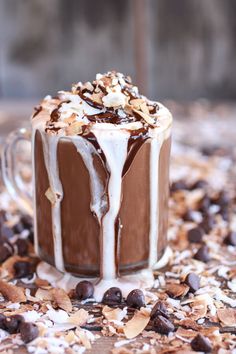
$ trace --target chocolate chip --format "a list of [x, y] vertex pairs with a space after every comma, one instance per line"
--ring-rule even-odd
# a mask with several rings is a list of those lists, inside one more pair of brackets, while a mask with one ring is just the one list
[[198, 225], [207, 233], [209, 233], [214, 227], [215, 221], [213, 216], [209, 214], [207, 215], [203, 218], [203, 221]]
[[228, 245], [236, 246], [236, 233], [235, 231], [231, 231], [231, 233], [230, 231], [226, 237], [225, 236], [224, 243], [226, 243]]
[[4, 321], [3, 321], [6, 331], [10, 333], [11, 334], [20, 332], [19, 331], [20, 324], [24, 322], [24, 318], [20, 315], [14, 315], [12, 316], [6, 317]]
[[154, 319], [153, 326], [155, 331], [161, 334], [165, 334], [167, 335], [175, 330], [175, 328], [172, 322], [168, 319], [160, 315]]
[[179, 191], [180, 190], [184, 190], [188, 189], [188, 187], [185, 181], [181, 180], [178, 181], [174, 182], [173, 182], [171, 186], [171, 192]]
[[32, 218], [31, 217], [27, 215], [23, 215], [21, 218], [21, 222], [24, 226], [25, 229], [29, 229], [32, 228], [33, 222]]
[[189, 209], [189, 211], [188, 209], [182, 217], [183, 220], [189, 222], [187, 221], [191, 222], [194, 222], [195, 220], [193, 215], [193, 211]]
[[6, 243], [4, 243], [0, 245], [0, 263], [4, 262], [4, 261], [10, 257], [13, 253], [12, 247]]
[[211, 202], [210, 198], [206, 195], [200, 200], [199, 204], [198, 209], [203, 212], [203, 213], [208, 212], [209, 208], [211, 204]]
[[210, 257], [208, 247], [206, 245], [202, 245], [204, 246], [201, 246], [194, 256], [194, 258], [200, 261], [207, 263], [209, 260], [210, 262]]
[[191, 342], [191, 348], [195, 351], [206, 352], [204, 353], [210, 352], [212, 351], [212, 347], [211, 343], [208, 338], [205, 337], [201, 334], [199, 334], [195, 336]]
[[30, 262], [24, 261], [18, 261], [14, 263], [14, 267], [15, 275], [16, 278], [22, 278], [32, 276], [33, 271], [32, 270], [32, 266]]
[[188, 229], [187, 237], [189, 242], [194, 243], [201, 243], [203, 239], [204, 234], [204, 230], [200, 227], [195, 227], [193, 228], [189, 230]]
[[198, 275], [194, 273], [189, 273], [186, 277], [184, 281], [185, 284], [189, 286], [190, 290], [190, 291], [194, 293], [195, 292], [199, 289], [200, 285], [200, 279]]
[[2, 225], [0, 229], [0, 234], [1, 238], [4, 238], [9, 239], [13, 237], [14, 235], [14, 233], [12, 229], [4, 225]]
[[0, 329], [1, 329], [5, 330], [5, 324], [6, 316], [5, 315], [0, 313]]
[[28, 254], [28, 250], [29, 246], [27, 241], [24, 239], [18, 239], [15, 244], [17, 247], [17, 254], [21, 256], [24, 256]]
[[94, 287], [92, 283], [89, 281], [85, 280], [78, 283], [75, 290], [77, 298], [80, 300], [84, 300], [93, 296], [94, 291]]
[[120, 304], [122, 300], [122, 294], [120, 289], [116, 287], [111, 287], [111, 288], [107, 290], [104, 294], [102, 302], [107, 305], [113, 305]]
[[29, 343], [30, 342], [36, 338], [38, 337], [39, 333], [38, 326], [33, 323], [27, 322], [25, 322], [20, 325], [20, 330], [21, 338], [25, 343]]
[[13, 230], [15, 234], [19, 234], [25, 229], [23, 223], [21, 222], [19, 222], [13, 226]]
[[164, 303], [160, 301], [158, 301], [154, 306], [152, 309], [150, 316], [151, 320], [155, 319], [156, 317], [161, 315], [162, 316], [166, 318], [169, 318], [169, 315], [166, 307]]
[[145, 306], [145, 298], [143, 293], [142, 290], [138, 289], [133, 289], [128, 295], [126, 301], [128, 307], [137, 308], [139, 309], [140, 308]]

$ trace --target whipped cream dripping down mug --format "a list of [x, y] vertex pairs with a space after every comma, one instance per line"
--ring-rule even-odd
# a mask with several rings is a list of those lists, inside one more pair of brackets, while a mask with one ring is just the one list
[[[24, 210], [34, 217], [35, 237], [35, 250], [41, 259], [56, 267], [60, 272], [68, 272], [79, 277], [97, 277], [105, 281], [110, 281], [133, 275], [147, 269], [151, 270], [160, 260], [165, 252], [167, 244], [169, 180], [169, 164], [172, 118], [170, 113], [162, 104], [150, 101], [138, 94], [137, 88], [122, 74], [112, 72], [99, 76], [91, 83], [73, 85], [71, 92], [60, 91], [56, 98], [46, 97], [36, 111], [31, 120], [31, 133], [25, 128], [11, 134], [6, 142], [2, 155], [2, 173], [8, 191]], [[15, 171], [15, 153], [17, 142], [23, 139], [31, 140], [32, 144], [33, 198], [21, 178]]]

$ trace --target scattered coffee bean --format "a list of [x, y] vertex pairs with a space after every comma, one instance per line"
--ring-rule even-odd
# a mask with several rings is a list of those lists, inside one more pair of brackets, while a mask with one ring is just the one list
[[0, 314], [0, 329], [6, 330], [5, 329], [5, 324], [6, 316], [4, 314]]
[[197, 291], [200, 287], [200, 279], [198, 275], [194, 273], [189, 273], [186, 277], [184, 283], [189, 286], [191, 292], [193, 292], [193, 293]]
[[200, 261], [207, 263], [211, 259], [209, 253], [208, 247], [206, 245], [202, 245], [204, 246], [201, 246], [194, 256], [194, 258]]
[[195, 227], [193, 228], [189, 230], [188, 229], [187, 237], [189, 242], [194, 243], [201, 243], [203, 239], [204, 234], [204, 230], [200, 227]]
[[226, 237], [225, 236], [224, 243], [226, 243], [228, 245], [236, 246], [236, 232], [234, 231], [230, 231]]
[[212, 347], [211, 343], [208, 338], [204, 337], [202, 334], [199, 334], [195, 336], [191, 342], [191, 348], [195, 351], [203, 352], [207, 353], [212, 351]]
[[209, 233], [214, 227], [215, 221], [213, 216], [209, 214], [207, 215], [203, 218], [203, 221], [198, 225], [207, 233]]
[[21, 256], [24, 256], [28, 254], [28, 247], [29, 249], [28, 242], [24, 239], [18, 239], [15, 244], [17, 247], [17, 254]]
[[169, 318], [169, 315], [166, 307], [164, 303], [160, 301], [158, 301], [154, 306], [152, 309], [150, 316], [151, 320], [155, 319], [156, 317], [161, 315], [162, 316], [166, 318]]
[[171, 192], [179, 191], [180, 190], [184, 190], [188, 189], [188, 187], [185, 181], [183, 180], [178, 180], [180, 181], [173, 182], [171, 186]]
[[24, 261], [18, 261], [14, 263], [14, 267], [15, 277], [18, 278], [22, 278], [32, 276], [33, 271], [32, 270], [32, 266], [30, 262]]
[[22, 338], [23, 342], [28, 343], [32, 341], [33, 340], [38, 337], [39, 333], [38, 326], [33, 323], [27, 322], [23, 322], [25, 323], [21, 323], [20, 328], [21, 340]]
[[145, 306], [145, 298], [143, 293], [142, 290], [138, 289], [133, 289], [128, 295], [126, 301], [128, 307], [137, 308], [139, 309], [140, 308]]
[[80, 300], [84, 300], [93, 296], [94, 290], [94, 285], [89, 281], [85, 280], [78, 283], [75, 290], [77, 298]]
[[165, 334], [167, 335], [175, 330], [175, 328], [172, 322], [168, 319], [167, 318], [160, 315], [154, 319], [153, 326], [155, 331], [161, 334]]
[[6, 317], [4, 321], [3, 321], [5, 328], [5, 330], [11, 334], [20, 332], [19, 331], [20, 324], [24, 322], [24, 318], [20, 315], [14, 315], [12, 316]]
[[14, 231], [10, 228], [4, 225], [3, 224], [0, 228], [0, 237], [2, 238], [9, 239], [13, 237], [14, 235]]
[[7, 243], [4, 243], [0, 245], [0, 263], [4, 262], [7, 259], [13, 254], [13, 250], [11, 245]]
[[206, 188], [206, 187], [208, 184], [206, 180], [200, 180], [196, 181], [193, 185], [192, 183], [191, 189], [193, 190], [196, 189], [202, 189]]
[[120, 304], [122, 300], [122, 294], [120, 289], [116, 287], [111, 287], [111, 288], [107, 290], [104, 294], [102, 302], [107, 305], [111, 306], [113, 305]]

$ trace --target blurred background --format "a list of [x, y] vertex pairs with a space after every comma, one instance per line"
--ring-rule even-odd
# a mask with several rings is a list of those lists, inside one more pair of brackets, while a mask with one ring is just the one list
[[236, 51], [236, 0], [230, 0], [105, 0], [0, 0], [0, 121], [2, 134], [23, 123], [21, 118], [27, 119], [38, 100], [49, 93], [54, 94], [61, 89], [69, 89], [72, 82], [92, 80], [97, 72], [104, 72], [111, 69], [115, 69], [132, 76], [134, 82], [140, 86], [140, 90], [151, 98], [166, 101], [176, 118], [207, 117], [216, 121], [224, 117], [234, 121], [235, 113], [234, 101], [236, 100], [236, 69], [235, 65]]

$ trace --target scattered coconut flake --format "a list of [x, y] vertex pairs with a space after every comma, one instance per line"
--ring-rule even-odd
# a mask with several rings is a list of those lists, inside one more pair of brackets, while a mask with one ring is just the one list
[[149, 322], [150, 318], [150, 314], [146, 309], [142, 308], [140, 309], [142, 310], [137, 311], [132, 318], [132, 319], [127, 322], [124, 327], [124, 333], [126, 337], [126, 338], [130, 339], [134, 338], [142, 332], [145, 328]]
[[51, 320], [56, 323], [63, 323], [67, 322], [69, 317], [67, 313], [63, 310], [55, 310], [52, 308], [46, 312], [46, 314], [49, 318]]
[[55, 288], [51, 290], [52, 298], [52, 299], [58, 307], [66, 311], [67, 312], [71, 312], [72, 310], [72, 304], [70, 299], [66, 292], [62, 289]]

